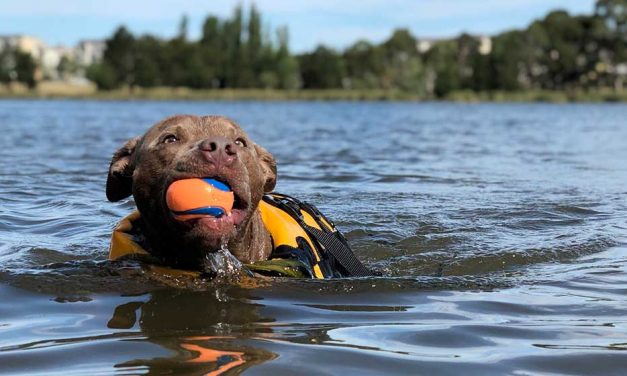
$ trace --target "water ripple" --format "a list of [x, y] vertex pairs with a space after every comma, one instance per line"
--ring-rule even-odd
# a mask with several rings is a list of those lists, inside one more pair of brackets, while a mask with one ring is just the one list
[[[627, 288], [627, 218], [625, 149], [627, 105], [478, 105], [435, 103], [342, 103], [15, 101], [0, 100], [1, 151], [0, 174], [0, 373], [31, 374], [165, 373], [206, 374], [222, 367], [259, 374], [407, 374], [412, 373], [501, 375], [506, 374], [624, 374], [627, 306], [623, 303]], [[148, 125], [174, 113], [217, 113], [233, 117], [244, 126], [252, 138], [276, 155], [279, 168], [278, 190], [315, 204], [343, 230], [361, 260], [383, 273], [382, 277], [326, 281], [278, 281], [247, 288], [156, 273], [139, 262], [114, 263], [106, 261], [109, 235], [116, 222], [134, 208], [132, 200], [113, 204], [105, 201], [104, 186], [110, 155], [126, 140], [143, 132]]]

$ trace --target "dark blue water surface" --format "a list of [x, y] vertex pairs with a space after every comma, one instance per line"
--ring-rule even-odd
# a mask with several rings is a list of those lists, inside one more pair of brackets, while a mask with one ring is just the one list
[[[0, 374], [204, 374], [215, 372], [273, 375], [312, 374], [361, 374], [528, 375], [532, 374], [623, 375], [627, 367], [627, 104], [596, 105], [397, 103], [344, 103], [24, 101], [0, 100]], [[140, 134], [161, 118], [178, 113], [228, 115], [240, 123], [253, 138], [276, 156], [280, 170], [277, 190], [314, 203], [346, 234], [359, 258], [385, 275], [373, 279], [324, 281], [282, 280], [245, 287], [150, 274], [142, 264], [106, 262], [110, 232], [117, 221], [133, 209], [132, 201], [113, 204], [105, 201], [104, 184], [110, 156], [127, 139]]]

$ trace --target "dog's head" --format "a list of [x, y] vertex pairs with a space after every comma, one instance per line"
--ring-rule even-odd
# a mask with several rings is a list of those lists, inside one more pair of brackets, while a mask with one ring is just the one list
[[[276, 182], [276, 164], [272, 155], [263, 148], [252, 142], [243, 130], [231, 120], [217, 116], [185, 116], [170, 117], [156, 124], [141, 137], [130, 140], [114, 154], [110, 167], [106, 187], [107, 198], [111, 201], [117, 201], [132, 195], [141, 214], [144, 234], [156, 255], [178, 264], [188, 265], [203, 257], [204, 253], [219, 249], [222, 244], [240, 244], [247, 241], [242, 237], [250, 237], [248, 230], [263, 194], [273, 190]], [[166, 191], [173, 182], [180, 179], [213, 177], [229, 185], [235, 198], [232, 215], [182, 222], [175, 220], [166, 204]]]

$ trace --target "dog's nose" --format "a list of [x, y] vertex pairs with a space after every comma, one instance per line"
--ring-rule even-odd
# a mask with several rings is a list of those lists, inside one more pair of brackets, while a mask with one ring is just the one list
[[200, 143], [199, 148], [207, 160], [217, 165], [219, 164], [228, 165], [232, 164], [237, 158], [237, 147], [225, 137], [213, 137], [204, 140]]

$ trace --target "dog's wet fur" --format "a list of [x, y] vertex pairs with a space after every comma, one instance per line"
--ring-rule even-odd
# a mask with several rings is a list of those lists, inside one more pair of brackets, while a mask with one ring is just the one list
[[[253, 142], [233, 120], [219, 116], [206, 116], [179, 115], [167, 118], [153, 126], [142, 136], [129, 140], [114, 154], [110, 166], [106, 186], [107, 198], [111, 201], [119, 201], [132, 195], [141, 214], [140, 227], [148, 245], [148, 251], [167, 265], [188, 269], [200, 269], [208, 252], [213, 252], [225, 245], [236, 258], [245, 263], [268, 259], [272, 249], [272, 241], [257, 209], [262, 196], [275, 188], [277, 174], [275, 158], [267, 151]], [[232, 214], [215, 219], [210, 217], [184, 222], [176, 221], [165, 203], [165, 193], [171, 183], [179, 179], [213, 177], [229, 185], [234, 192], [235, 200]]]

